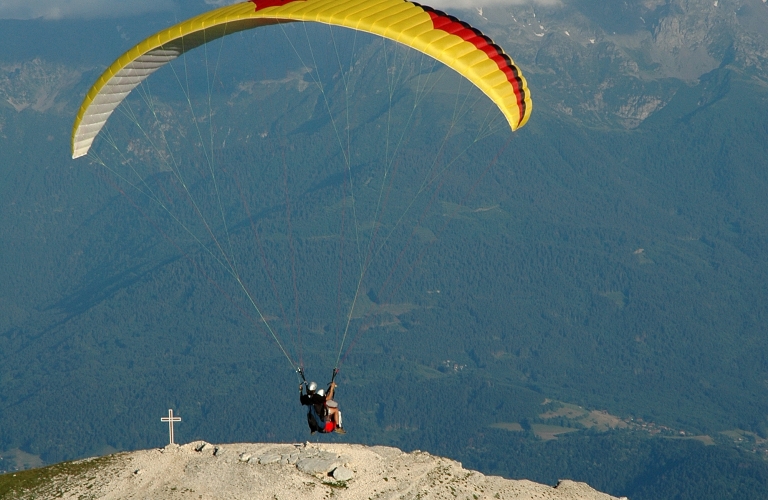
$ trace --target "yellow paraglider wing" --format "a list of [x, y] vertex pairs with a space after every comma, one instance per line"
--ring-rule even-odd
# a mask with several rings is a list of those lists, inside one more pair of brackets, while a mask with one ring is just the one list
[[75, 120], [72, 137], [72, 158], [87, 155], [93, 141], [113, 111], [129, 93], [153, 72], [185, 52], [223, 36], [244, 30], [277, 23], [294, 21], [315, 22], [341, 26], [382, 36], [418, 50], [444, 63], [472, 82], [498, 106], [513, 130], [523, 126], [530, 116], [532, 105], [526, 81], [518, 69], [502, 49], [479, 31], [445, 13], [405, 0], [253, 0], [219, 8], [175, 25], [144, 40], [117, 59], [101, 76], [87, 94]]

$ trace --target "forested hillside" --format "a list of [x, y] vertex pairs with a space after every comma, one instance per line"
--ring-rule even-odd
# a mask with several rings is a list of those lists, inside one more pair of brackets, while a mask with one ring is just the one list
[[[484, 97], [443, 67], [370, 37], [301, 27], [271, 27], [269, 34], [236, 35], [156, 76], [153, 84], [137, 92], [89, 157], [70, 161], [69, 130], [83, 94], [114, 56], [163, 25], [158, 19], [113, 22], [2, 22], [1, 30], [32, 38], [43, 30], [76, 51], [12, 42], [0, 60], [0, 420], [0, 470], [118, 450], [159, 446], [167, 437], [159, 419], [170, 408], [183, 417], [176, 439], [227, 442], [308, 439], [290, 361], [304, 364], [308, 377], [325, 383], [336, 363], [348, 441], [388, 444], [450, 456], [484, 472], [551, 483], [565, 476], [629, 498], [760, 498], [768, 476], [768, 339], [765, 335], [768, 221], [768, 103], [761, 28], [747, 23], [744, 8], [761, 20], [760, 2], [743, 2], [738, 15], [706, 18], [731, 38], [708, 37], [688, 66], [659, 54], [681, 41], [667, 36], [671, 19], [691, 20], [692, 13], [656, 8], [654, 28], [611, 24], [620, 13], [597, 14], [589, 2], [566, 2], [571, 11], [508, 7], [490, 22], [467, 12], [467, 19], [487, 30], [515, 57], [528, 79], [536, 108], [528, 125], [512, 134]], [[71, 28], [107, 40], [92, 50]]]

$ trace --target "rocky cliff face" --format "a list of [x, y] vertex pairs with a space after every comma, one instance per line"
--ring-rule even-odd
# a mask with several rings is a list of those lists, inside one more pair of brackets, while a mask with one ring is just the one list
[[582, 124], [634, 128], [667, 104], [681, 87], [693, 84], [707, 74], [719, 68], [727, 67], [764, 82], [768, 81], [768, 4], [762, 0], [648, 0], [632, 2], [605, 2], [601, 0], [564, 0], [553, 5], [539, 6], [532, 4], [508, 7], [492, 7], [467, 16], [467, 20], [487, 32], [507, 50], [524, 70], [534, 94], [534, 103], [538, 110], [549, 108], [559, 114], [577, 119]]
[[80, 79], [83, 72], [61, 64], [50, 63], [38, 58], [32, 60], [4, 63], [0, 62], [0, 100], [10, 105], [18, 112], [30, 108], [36, 111], [44, 112], [54, 108], [60, 108], [64, 104], [59, 94], [69, 91]]
[[[8, 498], [119, 499], [324, 499], [330, 497], [340, 499], [502, 499], [609, 500], [614, 497], [596, 491], [585, 484], [566, 480], [553, 487], [527, 481], [509, 480], [463, 469], [460, 463], [418, 451], [406, 453], [394, 448], [356, 445], [268, 444], [241, 444], [213, 445], [200, 441], [181, 446], [173, 445], [160, 449], [131, 452], [19, 473]], [[34, 481], [35, 475], [43, 480]]]

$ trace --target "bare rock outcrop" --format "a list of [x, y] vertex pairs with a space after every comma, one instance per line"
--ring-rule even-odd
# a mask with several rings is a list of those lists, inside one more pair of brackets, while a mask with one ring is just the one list
[[33, 488], [18, 492], [10, 498], [117, 499], [288, 499], [292, 500], [333, 498], [338, 499], [500, 499], [605, 500], [615, 498], [595, 490], [586, 484], [565, 480], [552, 487], [525, 480], [509, 480], [464, 469], [458, 462], [419, 451], [408, 453], [389, 447], [340, 444], [237, 444], [215, 445], [199, 441], [183, 445], [170, 445], [165, 448], [122, 453], [108, 457], [75, 462], [68, 472], [55, 475]]

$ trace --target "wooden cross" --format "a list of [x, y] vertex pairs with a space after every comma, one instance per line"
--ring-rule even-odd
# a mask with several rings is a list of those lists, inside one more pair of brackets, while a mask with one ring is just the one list
[[174, 428], [173, 426], [174, 422], [179, 422], [182, 420], [179, 416], [174, 417], [172, 409], [168, 409], [168, 417], [162, 417], [160, 421], [169, 423], [169, 430], [170, 444], [174, 444]]

